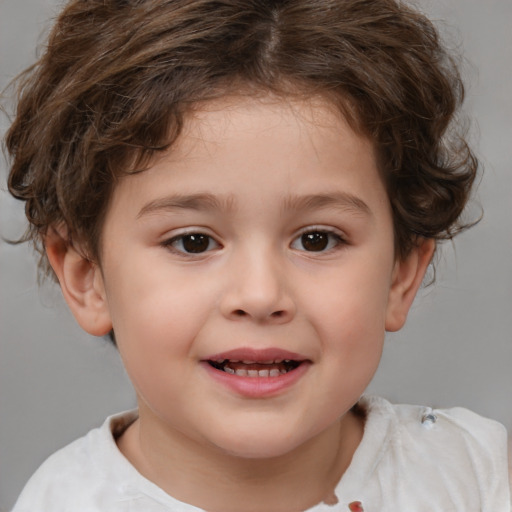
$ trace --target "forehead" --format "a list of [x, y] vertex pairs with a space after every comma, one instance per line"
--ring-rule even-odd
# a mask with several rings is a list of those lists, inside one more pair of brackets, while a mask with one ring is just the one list
[[208, 135], [220, 138], [233, 135], [229, 130], [236, 124], [235, 130], [239, 132], [263, 136], [274, 129], [285, 125], [295, 136], [297, 131], [305, 134], [313, 130], [321, 130], [338, 132], [341, 128], [355, 136], [354, 129], [344, 116], [339, 105], [328, 100], [323, 96], [305, 96], [265, 93], [261, 92], [256, 94], [229, 94], [214, 100], [198, 103], [190, 111], [185, 121], [181, 141], [187, 137], [208, 141]]
[[[374, 144], [363, 134], [354, 130], [353, 122], [348, 122], [342, 113], [340, 106], [320, 96], [308, 97], [303, 99], [269, 94], [249, 95], [237, 95], [233, 94], [209, 101], [196, 104], [185, 117], [183, 128], [180, 135], [168, 151], [156, 155], [150, 163], [149, 168], [172, 164], [178, 165], [204, 157], [227, 157], [221, 153], [227, 149], [232, 156], [243, 154], [250, 148], [252, 157], [259, 155], [258, 160], [269, 160], [276, 156], [287, 157], [291, 164], [294, 160], [292, 152], [296, 151], [298, 144], [304, 150], [300, 156], [296, 153], [297, 158], [303, 158], [305, 153], [309, 151], [310, 158], [317, 160], [324, 160], [335, 155], [336, 151], [325, 151], [329, 148], [343, 152], [343, 160], [356, 159], [373, 165], [377, 161]], [[258, 163], [245, 160], [241, 167]]]
[[[242, 206], [245, 199], [261, 193], [260, 202], [264, 204], [279, 196], [282, 208], [334, 202], [332, 197], [344, 195], [346, 205], [365, 210], [367, 201], [375, 203], [375, 195], [382, 201], [382, 185], [377, 167], [373, 143], [352, 129], [335, 106], [321, 98], [310, 98], [306, 100], [284, 100], [269, 95], [264, 97], [230, 96], [198, 105], [186, 118], [181, 135], [167, 151], [156, 156], [145, 171], [122, 179], [114, 191], [114, 199], [123, 191], [132, 197], [130, 202], [137, 203], [145, 196], [146, 205], [142, 207], [142, 212], [155, 211], [158, 204], [192, 204], [185, 197], [208, 195], [219, 201], [203, 201], [201, 205], [223, 204], [232, 207]], [[183, 196], [166, 201], [168, 195]]]

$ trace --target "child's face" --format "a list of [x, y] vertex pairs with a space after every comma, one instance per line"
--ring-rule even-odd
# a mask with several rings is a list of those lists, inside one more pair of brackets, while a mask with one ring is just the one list
[[[115, 189], [103, 230], [101, 289], [123, 361], [138, 394], [141, 420], [198, 442], [243, 457], [269, 457], [283, 454], [310, 440], [343, 417], [364, 391], [379, 363], [386, 328], [398, 329], [412, 299], [404, 299], [403, 281], [408, 269], [395, 261], [392, 219], [387, 193], [378, 172], [371, 142], [355, 134], [333, 109], [320, 102], [290, 104], [274, 100], [234, 99], [216, 102], [190, 119], [180, 140], [147, 171], [122, 179]], [[290, 358], [295, 364], [273, 363]]]

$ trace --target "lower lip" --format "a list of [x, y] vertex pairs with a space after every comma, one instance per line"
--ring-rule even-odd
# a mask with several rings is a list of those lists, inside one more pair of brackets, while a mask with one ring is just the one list
[[308, 370], [310, 363], [304, 362], [294, 369], [277, 377], [244, 377], [218, 370], [214, 368], [206, 362], [200, 362], [211, 377], [234, 392], [240, 395], [251, 398], [259, 398], [270, 397], [278, 394], [293, 386]]

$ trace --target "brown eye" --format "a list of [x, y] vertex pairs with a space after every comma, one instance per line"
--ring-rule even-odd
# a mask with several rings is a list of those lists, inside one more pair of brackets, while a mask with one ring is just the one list
[[186, 252], [193, 253], [199, 253], [203, 252], [207, 250], [209, 246], [209, 237], [205, 235], [199, 234], [193, 234], [184, 236], [182, 241], [183, 247]]
[[324, 252], [333, 249], [346, 243], [344, 239], [335, 232], [330, 231], [313, 230], [304, 232], [293, 241], [291, 245], [292, 249], [309, 252]]
[[326, 249], [328, 245], [329, 241], [329, 237], [327, 233], [321, 232], [312, 232], [310, 233], [306, 233], [301, 236], [301, 243], [303, 248], [307, 251], [322, 251]]
[[172, 247], [177, 252], [192, 254], [198, 254], [206, 252], [218, 247], [218, 245], [212, 237], [201, 233], [193, 233], [177, 236], [164, 245]]

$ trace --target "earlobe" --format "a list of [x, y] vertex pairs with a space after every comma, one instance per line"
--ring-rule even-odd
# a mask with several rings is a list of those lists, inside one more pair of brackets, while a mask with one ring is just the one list
[[410, 307], [423, 280], [425, 273], [434, 253], [435, 247], [435, 241], [431, 239], [421, 239], [408, 255], [405, 259], [397, 261], [394, 268], [386, 315], [386, 330], [394, 332], [402, 328], [405, 323]]
[[79, 325], [88, 333], [97, 336], [102, 336], [108, 333], [112, 327], [101, 270], [98, 265], [87, 258], [69, 242], [65, 229], [59, 228], [51, 228], [44, 239], [46, 252], [50, 263], [59, 281], [62, 292], [67, 303]]

